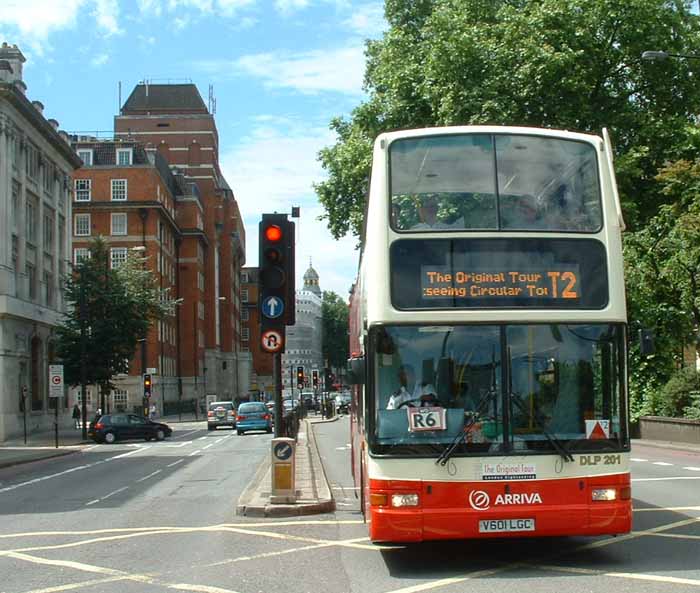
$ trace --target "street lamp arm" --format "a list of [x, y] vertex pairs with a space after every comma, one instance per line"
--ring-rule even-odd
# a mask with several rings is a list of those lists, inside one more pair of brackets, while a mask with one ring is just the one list
[[653, 50], [647, 50], [642, 53], [641, 58], [647, 60], [654, 60], [661, 61], [665, 60], [669, 58], [692, 59], [696, 59], [700, 60], [700, 55], [677, 54], [669, 53], [665, 51]]

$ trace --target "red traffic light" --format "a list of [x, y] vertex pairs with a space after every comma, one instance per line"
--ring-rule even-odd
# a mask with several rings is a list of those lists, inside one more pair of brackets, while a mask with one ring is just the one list
[[277, 242], [281, 240], [283, 235], [282, 230], [279, 225], [269, 225], [264, 231], [265, 238], [269, 241], [273, 242]]

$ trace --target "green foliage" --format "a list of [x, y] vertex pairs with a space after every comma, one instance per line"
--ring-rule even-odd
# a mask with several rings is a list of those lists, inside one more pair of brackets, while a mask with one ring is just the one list
[[684, 412], [684, 416], [689, 419], [700, 420], [700, 392], [696, 392], [691, 395], [691, 402], [689, 406], [685, 407]]
[[602, 127], [610, 128], [616, 141], [618, 178], [627, 221], [633, 229], [641, 226], [668, 198], [659, 192], [654, 176], [665, 159], [687, 156], [698, 146], [697, 133], [688, 130], [700, 108], [700, 63], [695, 60], [670, 60], [660, 63], [644, 62], [639, 58], [645, 49], [660, 48], [672, 53], [693, 53], [700, 45], [700, 25], [687, 0], [386, 0], [386, 14], [390, 27], [381, 40], [367, 42], [365, 84], [369, 99], [354, 110], [349, 120], [335, 119], [330, 123], [339, 138], [334, 146], [323, 149], [318, 156], [329, 177], [315, 186], [333, 236], [361, 233], [373, 139], [382, 131], [440, 125], [475, 124], [511, 124], [562, 128], [599, 134]]
[[659, 411], [660, 415], [672, 417], [683, 417], [685, 409], [691, 406], [694, 394], [700, 393], [700, 373], [693, 368], [686, 367], [676, 372], [666, 384], [662, 388], [659, 395], [660, 402]]
[[[158, 288], [155, 277], [144, 265], [143, 260], [130, 254], [126, 262], [117, 269], [111, 269], [109, 249], [105, 242], [98, 238], [90, 245], [90, 257], [81, 261], [65, 281], [67, 299], [69, 310], [57, 331], [56, 353], [64, 366], [65, 383], [75, 386], [80, 383], [83, 346], [85, 353], [87, 383], [103, 385], [103, 390], [110, 386], [111, 378], [116, 374], [128, 372], [128, 363], [135, 351], [138, 341], [146, 336], [152, 322], [172, 312], [172, 302], [168, 301]], [[84, 344], [81, 338], [81, 326], [85, 327]], [[81, 302], [85, 303], [82, 308], [84, 319], [81, 320]]]
[[324, 291], [322, 305], [323, 357], [331, 367], [340, 368], [345, 368], [349, 356], [348, 319], [348, 305], [335, 293], [331, 291]]

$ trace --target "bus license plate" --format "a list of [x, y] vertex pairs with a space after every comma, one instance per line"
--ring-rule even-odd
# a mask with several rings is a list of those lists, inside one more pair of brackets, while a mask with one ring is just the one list
[[485, 533], [508, 532], [535, 531], [535, 518], [530, 518], [528, 519], [497, 519], [479, 520], [479, 533]]

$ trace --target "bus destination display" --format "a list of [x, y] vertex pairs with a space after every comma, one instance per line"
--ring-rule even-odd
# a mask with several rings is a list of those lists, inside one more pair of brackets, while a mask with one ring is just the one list
[[581, 290], [579, 265], [572, 264], [566, 267], [549, 267], [545, 269], [512, 269], [500, 271], [472, 269], [468, 270], [452, 270], [443, 266], [421, 266], [421, 286], [423, 299], [447, 298], [474, 299], [492, 298], [525, 299], [568, 300], [573, 302], [579, 299]]
[[474, 309], [485, 308], [598, 309], [605, 307], [608, 301], [608, 278], [605, 250], [600, 242], [592, 239], [543, 239], [521, 238], [497, 239], [459, 239], [403, 239], [395, 241], [391, 247], [391, 300], [395, 308], [404, 310], [458, 308]]

